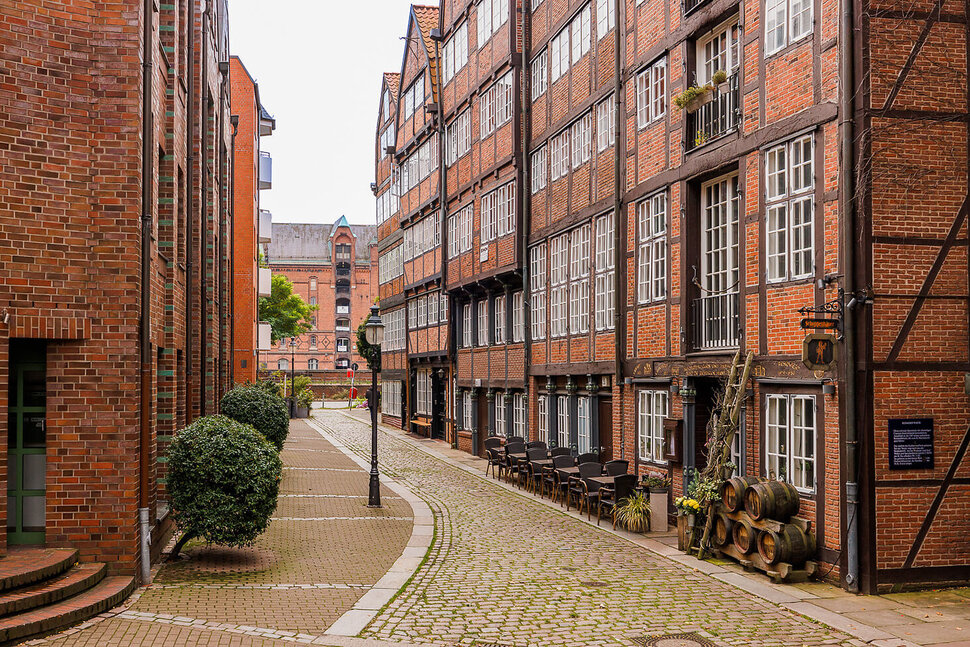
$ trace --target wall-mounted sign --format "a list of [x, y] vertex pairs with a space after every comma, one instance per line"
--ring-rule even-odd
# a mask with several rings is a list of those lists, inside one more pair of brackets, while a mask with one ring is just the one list
[[889, 433], [889, 467], [894, 470], [905, 469], [932, 469], [934, 465], [933, 418], [916, 418], [914, 419], [889, 419], [888, 423]]
[[806, 367], [812, 370], [828, 370], [833, 366], [837, 358], [836, 347], [836, 340], [833, 334], [814, 333], [806, 336], [803, 343], [802, 360]]
[[838, 331], [840, 328], [840, 322], [838, 319], [822, 318], [803, 318], [801, 321], [801, 328], [808, 330], [831, 330]]

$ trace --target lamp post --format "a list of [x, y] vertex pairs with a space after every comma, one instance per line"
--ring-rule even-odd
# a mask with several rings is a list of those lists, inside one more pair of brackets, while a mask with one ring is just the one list
[[[376, 359], [372, 356], [371, 360], [372, 378], [371, 396], [370, 401], [372, 434], [371, 451], [371, 463], [369, 485], [368, 507], [381, 507], [379, 477], [377, 457], [377, 411], [378, 407], [377, 380], [378, 369], [376, 365]], [[379, 315], [378, 305], [372, 305], [370, 316], [365, 326], [365, 338], [369, 345], [378, 347], [376, 352], [380, 353], [380, 348], [384, 335], [384, 326]]]
[[296, 337], [290, 337], [289, 344], [291, 352], [290, 373], [290, 392], [289, 415], [292, 419], [295, 415], [295, 349], [297, 344]]

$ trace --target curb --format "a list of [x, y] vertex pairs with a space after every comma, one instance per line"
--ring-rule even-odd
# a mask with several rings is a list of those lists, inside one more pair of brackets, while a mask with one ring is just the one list
[[[403, 499], [412, 509], [413, 523], [411, 536], [402, 554], [378, 582], [324, 632], [326, 636], [355, 637], [366, 627], [415, 574], [430, 549], [434, 533], [434, 517], [428, 505], [403, 485], [386, 475], [382, 475], [381, 483]], [[366, 472], [370, 470], [370, 464], [327, 431], [311, 417], [306, 420], [307, 424]]]

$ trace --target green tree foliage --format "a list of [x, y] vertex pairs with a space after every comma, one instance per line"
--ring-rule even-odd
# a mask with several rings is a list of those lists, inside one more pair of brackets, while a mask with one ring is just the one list
[[292, 283], [282, 274], [272, 274], [271, 296], [259, 299], [259, 319], [271, 324], [271, 338], [274, 343], [285, 337], [296, 337], [311, 329], [310, 319], [317, 306], [311, 306], [305, 303], [299, 295], [293, 293]]
[[236, 386], [223, 397], [220, 405], [222, 414], [238, 422], [251, 425], [280, 451], [288, 434], [289, 416], [284, 399], [264, 388], [256, 386]]
[[189, 539], [199, 537], [210, 543], [236, 547], [251, 544], [267, 527], [271, 516], [275, 510], [282, 471], [282, 462], [274, 446], [252, 427], [221, 415], [202, 417], [177, 433], [169, 448], [168, 488], [170, 492], [173, 518], [182, 534], [172, 553], [174, 558]]
[[367, 342], [366, 337], [366, 325], [369, 315], [367, 315], [360, 323], [356, 332], [356, 346], [358, 354], [366, 361], [371, 370], [381, 371], [381, 349], [379, 345], [372, 345]]

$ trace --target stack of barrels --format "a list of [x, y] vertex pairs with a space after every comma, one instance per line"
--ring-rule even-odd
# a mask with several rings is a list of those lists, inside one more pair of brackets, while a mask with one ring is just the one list
[[813, 557], [816, 551], [816, 541], [809, 522], [795, 517], [799, 510], [800, 498], [794, 487], [784, 482], [756, 477], [736, 477], [726, 481], [721, 489], [722, 500], [715, 513], [713, 524], [713, 542], [716, 549], [739, 560], [743, 563], [757, 566], [767, 572], [777, 570], [779, 565], [785, 564], [787, 571], [804, 567]]

